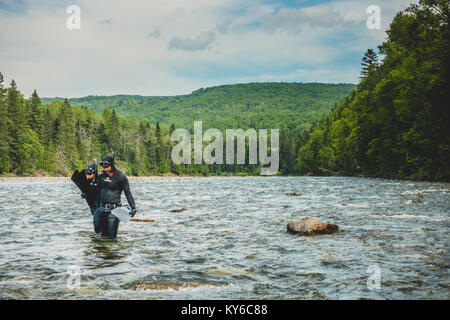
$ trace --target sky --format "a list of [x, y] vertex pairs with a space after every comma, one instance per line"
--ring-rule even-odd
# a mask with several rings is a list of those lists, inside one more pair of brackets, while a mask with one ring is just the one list
[[[7, 84], [14, 78], [20, 91], [28, 98], [35, 88], [41, 97], [80, 97], [90, 95], [136, 94], [149, 96], [187, 94], [199, 88], [227, 84], [257, 82], [295, 82], [358, 83], [361, 59], [367, 49], [377, 47], [386, 37], [386, 30], [397, 12], [407, 7], [414, 0], [341, 0], [335, 1], [281, 0], [191, 0], [187, 1], [173, 0], [94, 0], [0, 0], [0, 70]], [[366, 11], [371, 4], [380, 7], [380, 29], [368, 29], [366, 20], [373, 14]], [[73, 11], [67, 11], [71, 5], [79, 6], [79, 28], [67, 28], [77, 21]]]

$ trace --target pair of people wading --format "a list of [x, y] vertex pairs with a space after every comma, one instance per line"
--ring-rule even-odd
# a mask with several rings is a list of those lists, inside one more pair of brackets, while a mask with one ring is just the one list
[[103, 171], [97, 175], [97, 167], [96, 163], [88, 165], [84, 171], [84, 174], [77, 171], [72, 175], [72, 179], [82, 192], [81, 196], [87, 201], [93, 216], [94, 231], [104, 237], [112, 239], [116, 238], [120, 220], [110, 212], [121, 205], [121, 195], [124, 191], [128, 203], [131, 208], [131, 216], [134, 217], [136, 210], [135, 202], [131, 192], [128, 180], [124, 173], [115, 167], [114, 162], [114, 157], [108, 156], [104, 156], [99, 164], [103, 167]]

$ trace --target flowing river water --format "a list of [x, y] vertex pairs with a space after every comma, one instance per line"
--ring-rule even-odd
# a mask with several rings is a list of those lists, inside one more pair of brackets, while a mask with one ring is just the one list
[[[0, 178], [0, 299], [448, 299], [450, 291], [449, 258], [450, 184], [365, 178], [322, 177], [209, 177], [205, 178], [183, 178], [131, 179], [130, 183], [138, 208], [137, 218], [155, 219], [155, 222], [130, 222], [120, 224], [117, 242], [106, 241], [95, 236], [90, 212], [75, 186], [66, 178]], [[302, 216], [312, 216], [339, 226], [340, 231], [334, 234], [308, 237], [288, 234], [285, 227], [289, 221]], [[169, 211], [182, 208], [187, 209], [178, 213]], [[378, 277], [380, 286], [374, 286]]]

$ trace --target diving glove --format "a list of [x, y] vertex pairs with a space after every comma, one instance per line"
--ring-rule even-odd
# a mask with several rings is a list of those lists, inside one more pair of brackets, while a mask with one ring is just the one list
[[135, 215], [137, 211], [136, 208], [132, 208], [131, 212], [130, 213], [131, 217], [135, 217], [133, 216]]
[[81, 197], [84, 199], [86, 199], [86, 195], [87, 197], [86, 193], [81, 193]]

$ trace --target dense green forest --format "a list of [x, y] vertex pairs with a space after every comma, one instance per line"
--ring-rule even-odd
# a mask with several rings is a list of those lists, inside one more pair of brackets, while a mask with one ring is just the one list
[[[14, 80], [6, 90], [1, 77], [1, 89], [2, 137], [0, 174], [47, 174], [66, 175], [85, 166], [95, 158], [100, 159], [111, 148], [116, 151], [119, 167], [133, 175], [186, 174], [194, 175], [227, 174], [259, 174], [259, 165], [173, 165], [170, 156], [175, 143], [170, 140], [170, 133], [177, 127], [192, 129], [194, 120], [203, 120], [203, 130], [208, 129], [207, 123], [216, 128], [253, 128], [281, 129], [280, 173], [293, 173], [294, 161], [305, 135], [304, 129], [309, 128], [312, 122], [331, 109], [333, 103], [344, 97], [355, 86], [346, 84], [339, 85], [276, 83], [231, 85], [198, 90], [189, 95], [173, 97], [140, 97], [132, 96], [92, 97], [73, 99], [74, 103], [81, 103], [80, 107], [72, 106], [70, 100], [55, 99], [44, 105], [35, 90], [28, 100], [19, 92]], [[147, 114], [149, 119], [154, 119], [152, 109], [164, 120], [168, 119], [174, 123], [152, 122], [142, 116]], [[126, 119], [117, 113], [131, 110], [141, 118]], [[155, 98], [160, 104], [143, 104], [137, 101], [152, 102]]]
[[361, 80], [356, 90], [333, 109], [331, 113], [314, 124], [309, 132], [306, 144], [299, 150], [295, 171], [299, 173], [356, 175], [437, 180], [450, 180], [450, 122], [449, 43], [450, 39], [449, 26], [450, 13], [448, 0], [422, 0], [397, 14], [387, 32], [387, 39], [378, 47], [379, 55], [373, 50], [368, 50], [363, 58]]
[[[178, 128], [192, 129], [194, 121], [202, 120], [204, 128], [217, 128], [222, 130], [229, 128], [268, 128], [276, 128], [285, 133], [300, 132], [310, 128], [311, 124], [322, 116], [330, 111], [335, 102], [339, 101], [356, 87], [352, 84], [291, 83], [251, 83], [245, 84], [226, 85], [197, 90], [188, 95], [170, 96], [135, 96], [129, 95], [107, 96], [92, 96], [68, 99], [72, 106], [82, 106], [101, 114], [106, 107], [126, 118], [146, 118], [151, 124], [162, 123], [168, 125], [173, 124]], [[42, 98], [44, 104], [56, 100], [64, 101], [62, 98]]]

